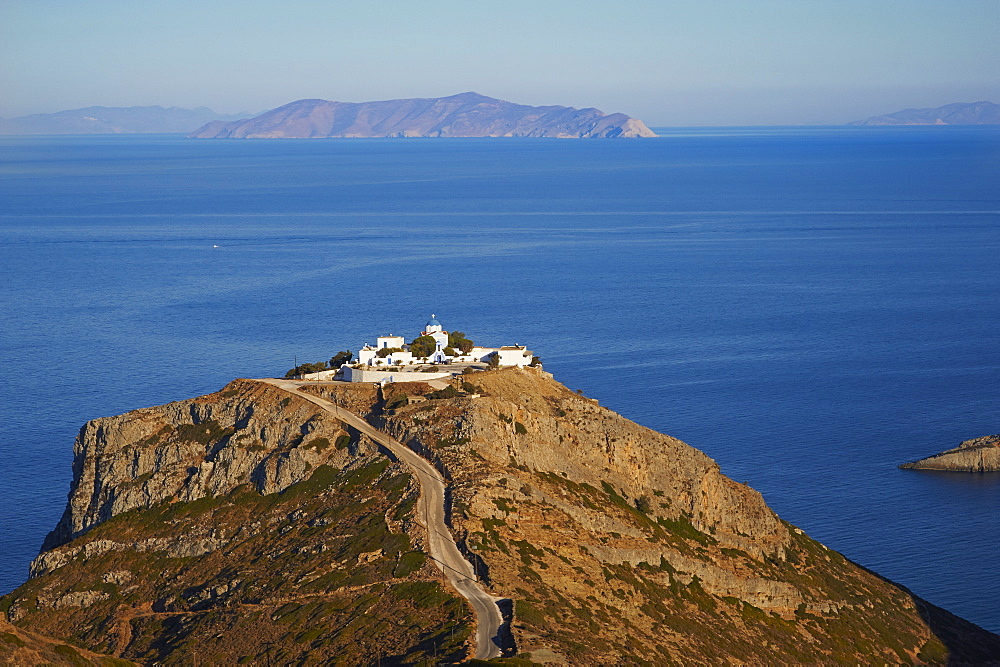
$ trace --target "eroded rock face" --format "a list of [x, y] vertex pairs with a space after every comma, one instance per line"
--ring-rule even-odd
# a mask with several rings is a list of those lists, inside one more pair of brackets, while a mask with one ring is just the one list
[[[855, 565], [776, 517], [756, 491], [726, 478], [708, 456], [678, 440], [646, 429], [569, 390], [537, 369], [505, 369], [461, 376], [444, 392], [419, 383], [388, 385], [315, 384], [302, 387], [354, 412], [431, 460], [448, 480], [446, 510], [451, 531], [491, 594], [514, 601], [512, 630], [517, 647], [537, 661], [559, 664], [704, 663], [975, 662], [1000, 654], [999, 639]], [[440, 585], [440, 574], [426, 554], [427, 534], [414, 509], [419, 486], [401, 463], [298, 394], [259, 381], [237, 380], [218, 393], [87, 423], [75, 444], [74, 480], [66, 513], [32, 567], [32, 579], [0, 601], [10, 621], [99, 651], [147, 663], [187, 663], [194, 656], [219, 664], [339, 660], [358, 664], [379, 655], [396, 664], [411, 664], [446, 654], [453, 663], [469, 656], [474, 620], [464, 600]]]
[[127, 511], [154, 506], [165, 501], [189, 502], [203, 497], [225, 495], [241, 484], [251, 484], [262, 494], [274, 493], [306, 478], [316, 466], [326, 463], [340, 468], [350, 455], [343, 443], [353, 437], [343, 425], [308, 402], [266, 384], [248, 380], [235, 380], [219, 393], [86, 422], [74, 444], [74, 476], [66, 510], [60, 522], [44, 541], [43, 552], [66, 542], [99, 523]]
[[904, 463], [898, 467], [905, 469], [916, 469], [973, 472], [993, 472], [1000, 471], [1000, 435], [991, 435], [964, 441], [957, 447], [935, 455], [910, 463]]
[[[908, 593], [863, 570], [779, 519], [755, 490], [726, 478], [708, 456], [676, 439], [644, 428], [576, 393], [534, 369], [508, 369], [465, 376], [452, 383], [468, 396], [408, 404], [397, 396], [410, 390], [389, 384], [385, 389], [387, 404], [397, 406], [376, 420], [377, 425], [432, 459], [452, 480], [452, 528], [495, 593], [514, 598], [514, 634], [520, 650], [568, 664], [608, 664], [633, 661], [697, 660], [724, 663], [864, 661], [868, 660], [911, 661], [947, 653]], [[845, 635], [860, 648], [845, 650]]]
[[[679, 440], [638, 425], [533, 370], [510, 370], [497, 374], [473, 374], [470, 381], [482, 385], [486, 394], [477, 399], [461, 399], [461, 412], [432, 421], [420, 419], [429, 408], [420, 404], [399, 410], [383, 424], [405, 441], [415, 441], [448, 461], [452, 467], [462, 467], [454, 453], [472, 450], [494, 465], [550, 474], [600, 489], [609, 486], [630, 504], [647, 503], [650, 516], [676, 520], [684, 515], [700, 531], [712, 530], [713, 537], [728, 547], [743, 549], [760, 557], [781, 557], [791, 540], [788, 528], [768, 507], [759, 493], [722, 475], [717, 464], [705, 454]], [[608, 517], [596, 514], [584, 528], [598, 528]], [[386, 392], [398, 390], [390, 385]]]

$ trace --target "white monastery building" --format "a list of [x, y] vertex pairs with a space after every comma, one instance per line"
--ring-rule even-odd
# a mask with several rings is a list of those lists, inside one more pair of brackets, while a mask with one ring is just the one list
[[386, 382], [423, 380], [447, 377], [460, 373], [462, 369], [445, 368], [450, 365], [464, 365], [489, 362], [496, 356], [500, 366], [527, 366], [532, 364], [533, 353], [521, 344], [496, 347], [475, 346], [466, 353], [449, 348], [449, 335], [433, 314], [419, 335], [434, 338], [435, 347], [432, 353], [425, 357], [415, 357], [404, 337], [391, 334], [377, 337], [375, 346], [367, 343], [358, 351], [356, 363], [342, 368], [341, 374], [344, 380], [355, 382]]

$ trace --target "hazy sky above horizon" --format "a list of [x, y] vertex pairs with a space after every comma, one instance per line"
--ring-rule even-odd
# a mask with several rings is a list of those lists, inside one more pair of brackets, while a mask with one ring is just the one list
[[628, 113], [653, 125], [752, 125], [839, 123], [905, 108], [1000, 99], [1000, 0], [684, 0], [624, 0], [592, 6], [566, 0], [508, 0], [502, 3], [374, 0], [364, 3], [333, 0], [217, 0], [153, 2], [113, 0], [0, 0], [0, 118], [90, 106], [208, 106], [219, 112], [262, 111], [303, 97], [353, 101], [449, 95], [469, 90], [526, 104], [561, 104]]

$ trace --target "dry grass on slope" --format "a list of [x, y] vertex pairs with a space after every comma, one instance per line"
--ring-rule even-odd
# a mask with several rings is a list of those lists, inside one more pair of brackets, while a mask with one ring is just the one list
[[[903, 589], [859, 567], [777, 518], [757, 492], [724, 477], [709, 457], [679, 441], [637, 425], [529, 368], [469, 374], [453, 384], [473, 383], [481, 397], [459, 396], [408, 404], [399, 401], [376, 421], [400, 439], [434, 459], [452, 477], [452, 528], [497, 594], [515, 600], [514, 634], [520, 651], [572, 664], [659, 664], [701, 662], [735, 663], [776, 662], [932, 662], [962, 653], [958, 645], [945, 646], [922, 616], [930, 608]], [[1000, 638], [970, 629], [983, 647]]]

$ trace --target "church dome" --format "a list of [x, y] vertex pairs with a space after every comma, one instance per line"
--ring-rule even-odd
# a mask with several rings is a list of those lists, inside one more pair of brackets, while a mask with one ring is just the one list
[[431, 326], [441, 327], [442, 325], [436, 318], [434, 314], [432, 314], [431, 319], [426, 323], [425, 327], [429, 329]]

